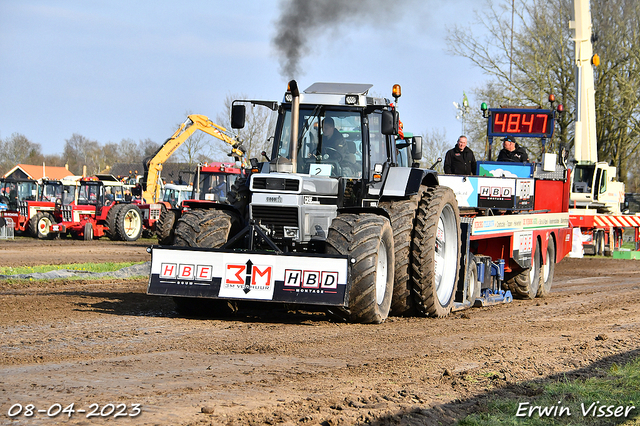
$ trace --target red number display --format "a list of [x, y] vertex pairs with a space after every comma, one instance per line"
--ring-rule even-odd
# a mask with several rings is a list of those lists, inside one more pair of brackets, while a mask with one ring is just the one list
[[551, 132], [547, 129], [549, 121], [549, 115], [540, 113], [528, 112], [509, 112], [501, 113], [497, 112], [493, 114], [493, 129], [492, 133], [523, 134], [547, 134]]

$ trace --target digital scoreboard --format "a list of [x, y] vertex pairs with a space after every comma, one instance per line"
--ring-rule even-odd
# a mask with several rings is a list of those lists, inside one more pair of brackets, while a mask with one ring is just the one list
[[502, 137], [506, 136], [552, 138], [554, 127], [554, 112], [550, 110], [534, 109], [489, 109], [488, 137]]

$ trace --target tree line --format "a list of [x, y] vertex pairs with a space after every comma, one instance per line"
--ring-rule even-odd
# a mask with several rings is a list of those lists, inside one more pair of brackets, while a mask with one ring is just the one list
[[[547, 152], [557, 152], [561, 145], [570, 150], [574, 147], [575, 92], [575, 76], [573, 31], [569, 27], [569, 21], [573, 19], [573, 0], [485, 0], [476, 14], [475, 24], [482, 29], [483, 37], [467, 27], [457, 26], [448, 31], [447, 44], [450, 54], [466, 58], [489, 78], [483, 86], [474, 89], [475, 98], [491, 107], [506, 106], [537, 106], [548, 108], [548, 94], [553, 93], [566, 110], [557, 121], [556, 134], [546, 148]], [[617, 167], [619, 180], [626, 181], [628, 191], [638, 191], [640, 173], [640, 4], [637, 0], [590, 0], [593, 29], [593, 51], [599, 55], [601, 62], [594, 70], [597, 138], [599, 160], [609, 162]], [[470, 133], [476, 149], [486, 156], [486, 121], [476, 106], [470, 118]], [[539, 143], [529, 143], [523, 139], [522, 143], [529, 151], [531, 157], [540, 159], [542, 147]], [[501, 146], [497, 142], [493, 147], [493, 159]]]
[[[142, 166], [145, 159], [155, 154], [165, 141], [159, 143], [148, 138], [143, 140], [124, 139], [117, 143], [110, 142], [102, 143], [79, 134], [74, 133], [65, 142], [62, 154], [43, 154], [41, 144], [31, 141], [24, 134], [14, 133], [0, 141], [0, 176], [5, 174], [18, 164], [46, 165], [63, 167], [67, 166], [71, 173], [80, 176], [85, 168], [88, 176], [107, 170], [117, 163], [140, 163], [139, 173], [142, 173]], [[245, 128], [231, 131], [229, 114], [220, 113], [214, 122], [226, 128], [230, 135], [239, 137], [246, 149], [249, 157], [259, 157], [262, 150], [268, 149], [269, 115], [270, 111], [265, 108], [248, 108]], [[187, 163], [190, 170], [198, 163], [217, 161], [225, 162], [234, 161], [227, 154], [231, 150], [227, 144], [202, 132], [195, 132], [166, 162]], [[246, 95], [229, 95], [224, 99], [224, 109], [229, 113], [233, 99], [247, 99]], [[175, 130], [192, 113], [187, 112], [181, 121], [175, 124]]]

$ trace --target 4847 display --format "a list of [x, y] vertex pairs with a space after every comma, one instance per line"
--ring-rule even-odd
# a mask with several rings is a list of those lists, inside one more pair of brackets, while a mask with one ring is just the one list
[[81, 408], [75, 409], [75, 403], [70, 404], [65, 407], [59, 403], [52, 404], [47, 408], [38, 409], [34, 404], [28, 404], [24, 406], [16, 402], [9, 409], [6, 415], [10, 418], [15, 418], [19, 416], [32, 417], [39, 415], [43, 415], [52, 418], [60, 416], [68, 416], [68, 419], [77, 414], [84, 415], [88, 418], [95, 417], [111, 417], [115, 418], [122, 417], [137, 417], [142, 411], [140, 404], [132, 404], [128, 405], [123, 403], [117, 404], [108, 403], [102, 406], [96, 403], [90, 404], [87, 409]]

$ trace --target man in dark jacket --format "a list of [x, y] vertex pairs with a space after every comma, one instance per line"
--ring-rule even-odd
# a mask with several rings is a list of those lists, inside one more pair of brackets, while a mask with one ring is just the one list
[[508, 136], [503, 139], [503, 149], [499, 153], [497, 161], [512, 162], [517, 162], [528, 163], [529, 161], [528, 155], [526, 149], [520, 146], [516, 143], [515, 138]]
[[470, 175], [475, 174], [476, 168], [476, 161], [472, 150], [467, 147], [467, 136], [460, 136], [457, 141], [456, 146], [447, 152], [445, 157], [444, 168], [445, 174]]

